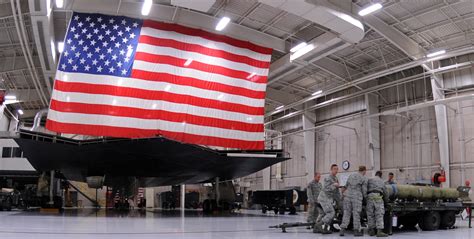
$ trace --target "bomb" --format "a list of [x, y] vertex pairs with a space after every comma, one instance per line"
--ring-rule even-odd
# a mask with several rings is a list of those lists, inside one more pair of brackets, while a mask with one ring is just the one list
[[460, 193], [457, 189], [453, 188], [440, 188], [428, 186], [403, 185], [402, 185], [391, 184], [393, 185], [386, 185], [387, 190], [389, 198], [395, 199], [407, 199], [409, 200], [414, 199], [422, 201], [439, 200], [455, 200], [460, 198]]

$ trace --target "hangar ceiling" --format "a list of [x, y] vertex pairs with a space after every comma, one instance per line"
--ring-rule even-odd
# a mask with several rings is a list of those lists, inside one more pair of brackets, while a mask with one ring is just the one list
[[[448, 52], [458, 52], [453, 57], [464, 54], [473, 48], [474, 40], [474, 3], [470, 1], [444, 1], [440, 0], [420, 1], [381, 1], [384, 8], [367, 17], [356, 16], [358, 9], [371, 3], [371, 0], [341, 1], [314, 1], [330, 5], [335, 9], [358, 18], [364, 25], [365, 36], [359, 43], [341, 41], [291, 63], [285, 60], [290, 48], [300, 42], [320, 41], [331, 36], [339, 36], [334, 30], [284, 10], [267, 5], [263, 1], [251, 0], [216, 0], [206, 13], [177, 5], [179, 1], [163, 0], [155, 0], [149, 18], [164, 21], [170, 21], [205, 29], [212, 31], [217, 20], [226, 15], [233, 21], [228, 30], [238, 37], [274, 48], [267, 96], [266, 109], [269, 116], [278, 107], [285, 105], [285, 110], [300, 109], [293, 102], [312, 102], [317, 98], [331, 98], [334, 92], [345, 90], [340, 95], [356, 94], [373, 85], [366, 82], [356, 85], [352, 83], [369, 76], [382, 82], [391, 80], [400, 67], [415, 62], [426, 54], [443, 48]], [[27, 113], [22, 117], [31, 117], [35, 111], [47, 107], [53, 82], [55, 63], [58, 53], [50, 47], [50, 42], [58, 42], [63, 40], [68, 21], [74, 11], [100, 12], [140, 17], [140, 7], [143, 1], [125, 0], [109, 0], [99, 1], [83, 0], [65, 1], [65, 6], [59, 10], [52, 1], [49, 6], [47, 0], [0, 0], [0, 87], [15, 94], [20, 102], [9, 104], [9, 110], [22, 109], [32, 113]], [[406, 77], [424, 70], [418, 63], [402, 72]], [[12, 7], [12, 2], [20, 3], [20, 11]], [[14, 10], [21, 13], [22, 18], [14, 16]], [[312, 96], [312, 93], [323, 91], [320, 95]], [[375, 90], [376, 95], [384, 92]], [[47, 11], [48, 6], [52, 8], [51, 12]], [[24, 46], [19, 42], [21, 36]]]

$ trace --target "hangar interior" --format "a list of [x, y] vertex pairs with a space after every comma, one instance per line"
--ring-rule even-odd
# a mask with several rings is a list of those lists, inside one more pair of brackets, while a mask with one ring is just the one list
[[[321, 173], [322, 178], [329, 177], [332, 163], [339, 166], [338, 179], [345, 180], [363, 165], [367, 168], [367, 177], [373, 177], [376, 171], [381, 171], [385, 182], [389, 173], [393, 173], [398, 184], [432, 184], [436, 173], [441, 177], [441, 188], [469, 186], [474, 176], [474, 103], [474, 1], [468, 0], [166, 0], [0, 0], [0, 87], [3, 100], [0, 110], [1, 151], [0, 170], [3, 188], [12, 188], [15, 180], [31, 181], [34, 186], [42, 173], [30, 164], [29, 159], [14, 139], [18, 131], [33, 129], [37, 132], [55, 135], [74, 140], [91, 140], [104, 138], [75, 133], [57, 133], [46, 129], [46, 116], [55, 92], [55, 80], [68, 29], [75, 13], [121, 16], [175, 24], [229, 37], [272, 49], [265, 91], [263, 119], [265, 150], [281, 150], [288, 159], [242, 177], [229, 179], [240, 199], [239, 212], [208, 217], [201, 215], [202, 200], [228, 186], [210, 181], [200, 184], [172, 185], [145, 187], [134, 185], [134, 207], [144, 207], [138, 211], [116, 213], [106, 212], [104, 208], [113, 206], [115, 192], [107, 187], [89, 188], [86, 182], [70, 182], [74, 208], [57, 213], [14, 209], [10, 212], [0, 212], [0, 235], [4, 238], [51, 238], [69, 236], [76, 238], [142, 237], [189, 238], [217, 237], [222, 238], [251, 238], [326, 237], [300, 227], [286, 234], [267, 227], [285, 222], [304, 222], [308, 213], [306, 202], [296, 206], [297, 215], [261, 214], [262, 206], [252, 202], [252, 191], [305, 190], [315, 173]], [[435, 238], [455, 235], [460, 238], [474, 238], [460, 210], [454, 230], [394, 232], [393, 237], [403, 236], [413, 238], [429, 236]], [[169, 211], [160, 208], [185, 206], [185, 192], [196, 205], [186, 205], [198, 209]], [[167, 195], [176, 195], [179, 202], [172, 206], [165, 203]], [[216, 27], [225, 17], [229, 20], [220, 31]], [[360, 13], [375, 4], [380, 7], [368, 13]], [[64, 193], [60, 183], [56, 182], [56, 192]], [[148, 13], [143, 15], [143, 8], [148, 4]], [[92, 210], [97, 204], [103, 208], [98, 211]], [[42, 217], [50, 220], [50, 224], [41, 221]]]

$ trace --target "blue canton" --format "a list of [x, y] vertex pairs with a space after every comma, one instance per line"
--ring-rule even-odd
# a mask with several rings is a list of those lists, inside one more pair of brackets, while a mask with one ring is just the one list
[[65, 72], [71, 72], [95, 74], [126, 77], [130, 76], [142, 24], [142, 20], [120, 16], [111, 16], [99, 14], [94, 14], [74, 13], [71, 19], [64, 43], [64, 48], [59, 61], [58, 69]]

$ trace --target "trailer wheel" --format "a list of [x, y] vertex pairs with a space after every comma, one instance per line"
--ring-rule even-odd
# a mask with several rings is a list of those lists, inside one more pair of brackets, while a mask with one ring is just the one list
[[430, 212], [426, 212], [422, 217], [419, 223], [420, 228], [424, 231], [431, 231], [436, 230], [439, 228], [441, 219], [439, 212], [433, 211], [428, 211]]
[[443, 211], [441, 215], [440, 228], [446, 228], [448, 229], [453, 227], [454, 225], [456, 220], [455, 213], [454, 211]]

